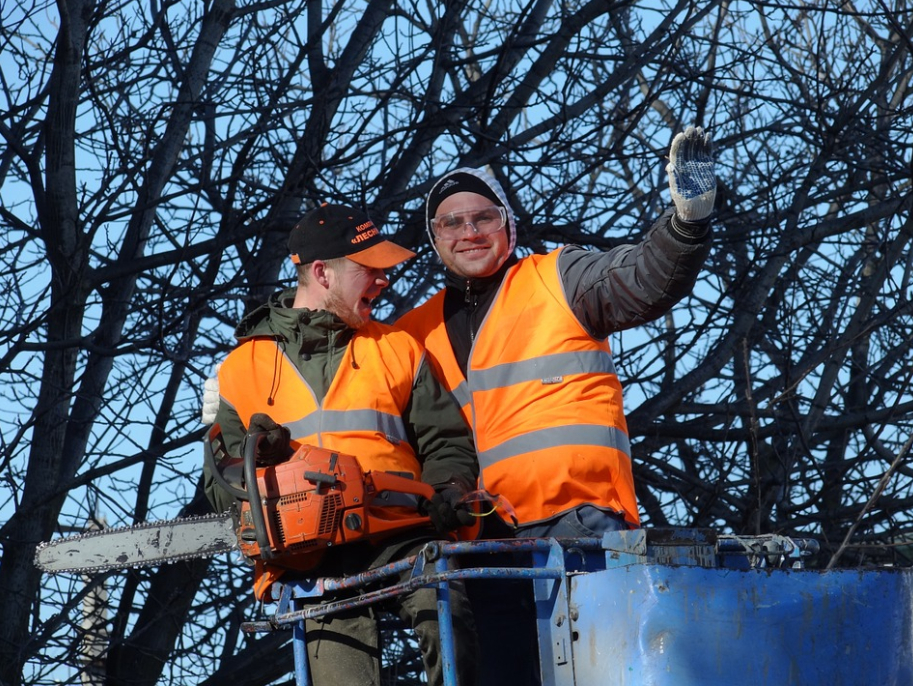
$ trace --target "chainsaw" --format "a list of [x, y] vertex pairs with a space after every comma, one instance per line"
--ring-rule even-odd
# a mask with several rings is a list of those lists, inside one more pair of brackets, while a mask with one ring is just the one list
[[93, 531], [38, 544], [35, 555], [35, 566], [46, 572], [87, 574], [126, 568], [145, 567], [239, 550], [249, 561], [283, 565], [287, 563], [300, 571], [315, 566], [329, 547], [361, 541], [375, 541], [412, 528], [430, 525], [430, 519], [417, 513], [418, 498], [432, 498], [435, 489], [407, 474], [379, 471], [364, 471], [355, 456], [303, 444], [288, 460], [275, 465], [257, 466], [255, 457], [258, 435], [253, 433], [245, 443], [243, 458], [232, 458], [226, 452], [218, 424], [213, 426], [204, 442], [204, 458], [219, 485], [234, 496], [241, 505], [224, 514], [183, 518]]

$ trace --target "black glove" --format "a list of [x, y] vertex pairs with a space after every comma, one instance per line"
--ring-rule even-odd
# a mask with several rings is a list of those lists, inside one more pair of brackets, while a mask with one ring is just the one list
[[288, 428], [277, 423], [265, 413], [257, 413], [251, 417], [244, 442], [250, 440], [254, 434], [260, 434], [256, 452], [256, 465], [261, 466], [268, 466], [278, 464], [289, 458], [292, 452], [290, 444], [290, 433]]
[[435, 486], [437, 493], [430, 499], [422, 499], [419, 504], [419, 508], [422, 513], [430, 517], [431, 521], [438, 533], [445, 535], [449, 532], [462, 526], [469, 526], [473, 524], [473, 517], [466, 505], [459, 503], [460, 499], [468, 492], [467, 488], [461, 484], [451, 482], [451, 483]]

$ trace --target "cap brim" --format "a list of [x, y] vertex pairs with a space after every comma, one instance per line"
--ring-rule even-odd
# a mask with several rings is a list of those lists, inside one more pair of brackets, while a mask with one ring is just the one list
[[389, 241], [383, 241], [364, 250], [345, 256], [349, 259], [361, 265], [372, 268], [385, 269], [391, 268], [415, 256], [414, 252]]

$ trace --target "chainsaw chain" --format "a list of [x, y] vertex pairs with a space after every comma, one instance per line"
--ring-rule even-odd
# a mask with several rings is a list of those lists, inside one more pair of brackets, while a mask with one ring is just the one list
[[166, 564], [205, 557], [215, 553], [203, 551], [199, 552], [148, 558], [141, 564], [125, 565], [114, 562], [92, 566], [79, 566], [49, 569], [43, 566], [39, 561], [40, 553], [45, 549], [86, 539], [98, 537], [116, 533], [168, 526], [178, 527], [188, 524], [196, 524], [202, 521], [214, 519], [220, 519], [225, 515], [217, 514], [207, 514], [180, 518], [175, 520], [144, 522], [133, 525], [123, 525], [88, 531], [42, 542], [36, 546], [34, 556], [34, 564], [41, 570], [56, 574], [61, 573], [77, 573], [87, 576], [110, 571], [129, 569], [134, 569], [161, 564]]

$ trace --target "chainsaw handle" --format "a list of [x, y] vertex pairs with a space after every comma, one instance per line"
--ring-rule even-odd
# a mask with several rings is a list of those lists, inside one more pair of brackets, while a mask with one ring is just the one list
[[[432, 525], [429, 516], [421, 514], [419, 506], [423, 498], [429, 500], [435, 495], [435, 489], [429, 484], [407, 476], [384, 471], [369, 471], [364, 474], [365, 480], [366, 512], [370, 523], [369, 528], [371, 537], [376, 539], [400, 533], [408, 528]], [[406, 506], [415, 513], [407, 516], [401, 509], [399, 514], [391, 515], [382, 514], [394, 504], [393, 511]], [[375, 502], [385, 493], [392, 494], [395, 502], [388, 501], [385, 505]]]
[[250, 434], [249, 438], [243, 444], [242, 468], [246, 489], [237, 487], [226, 480], [216, 465], [215, 449], [225, 452], [220, 426], [215, 423], [204, 440], [204, 459], [213, 477], [219, 485], [237, 499], [250, 502], [250, 512], [261, 557], [265, 560], [273, 559], [274, 555], [270, 544], [262, 507], [256, 473], [256, 449], [263, 432]]
[[247, 498], [250, 503], [250, 512], [261, 557], [265, 562], [275, 557], [270, 544], [257, 481], [256, 466], [257, 447], [261, 439], [265, 437], [266, 432], [249, 433], [246, 441], [244, 441], [243, 468]]
[[432, 486], [424, 482], [389, 472], [381, 471], [372, 471], [366, 473], [366, 480], [369, 480], [373, 487], [375, 495], [388, 491], [421, 496], [429, 499], [434, 496], [435, 490]]
[[230, 457], [225, 449], [220, 425], [216, 423], [211, 428], [204, 440], [204, 462], [208, 468], [210, 473], [219, 486], [237, 499], [244, 501], [249, 500], [247, 491], [227, 480], [217, 465], [215, 454], [216, 449], [226, 456], [219, 460], [218, 464], [222, 464], [227, 460], [231, 463], [226, 466], [234, 466], [243, 461]]

